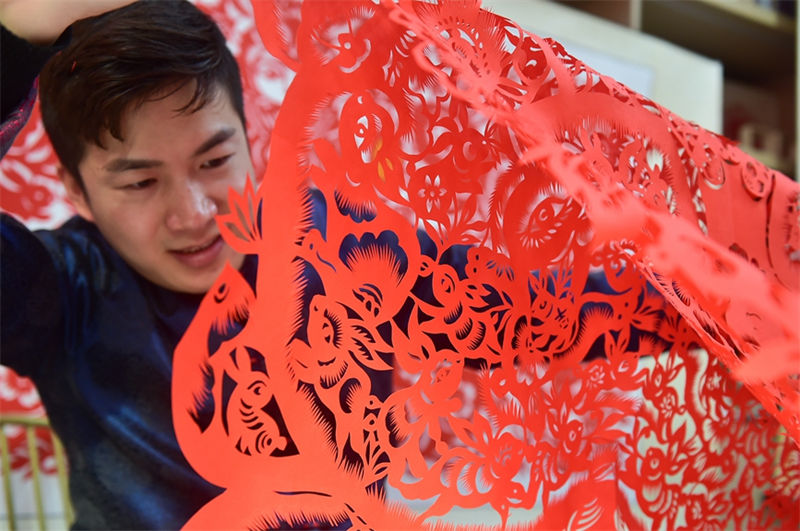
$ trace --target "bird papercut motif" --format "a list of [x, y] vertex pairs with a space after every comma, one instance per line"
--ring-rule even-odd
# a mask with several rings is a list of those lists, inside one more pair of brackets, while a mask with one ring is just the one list
[[191, 466], [225, 491], [194, 515], [186, 528], [266, 528], [289, 524], [377, 529], [486, 529], [491, 528], [656, 529], [790, 528], [798, 526], [800, 411], [798, 368], [800, 186], [742, 152], [731, 142], [700, 128], [580, 62], [555, 41], [537, 37], [470, 1], [304, 2], [256, 0], [254, 18], [268, 50], [295, 72], [271, 134], [269, 163], [259, 186], [231, 196], [231, 212], [218, 218], [223, 236], [237, 251], [258, 256], [258, 278], [251, 288], [235, 270], [227, 269], [202, 304], [174, 357], [173, 414], [177, 438]]

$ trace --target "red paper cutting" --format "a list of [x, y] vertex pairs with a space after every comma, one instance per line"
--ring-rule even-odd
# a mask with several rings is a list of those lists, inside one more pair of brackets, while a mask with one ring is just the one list
[[669, 529], [798, 527], [800, 411], [798, 388], [798, 274], [800, 270], [799, 185], [758, 163], [727, 140], [701, 129], [581, 63], [553, 41], [526, 33], [512, 22], [479, 9], [478, 3], [254, 2], [255, 21], [268, 49], [296, 72], [273, 129], [269, 165], [261, 186], [230, 195], [231, 212], [218, 219], [225, 238], [236, 250], [259, 256], [256, 290], [231, 268], [214, 285], [174, 355], [173, 414], [178, 439], [192, 467], [226, 491], [194, 515], [187, 528], [263, 528], [295, 523], [338, 524], [348, 518], [354, 529], [508, 527]]

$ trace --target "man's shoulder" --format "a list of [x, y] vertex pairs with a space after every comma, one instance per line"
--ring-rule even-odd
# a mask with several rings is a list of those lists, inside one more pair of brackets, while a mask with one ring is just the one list
[[102, 239], [102, 237], [94, 224], [76, 215], [70, 218], [57, 228], [50, 229], [36, 228], [29, 227], [26, 222], [7, 212], [0, 212], [0, 221], [2, 228], [4, 234], [23, 234], [27, 233], [49, 242], [62, 241], [78, 241], [95, 242], [98, 238]]
[[71, 242], [85, 242], [86, 245], [93, 244], [104, 243], [102, 236], [94, 223], [88, 221], [76, 215], [70, 218], [57, 228], [53, 229], [42, 229], [33, 231], [37, 236], [56, 241]]
[[14, 240], [12, 253], [4, 253], [4, 259], [14, 260], [9, 254], [20, 253], [27, 253], [37, 247], [43, 248], [49, 255], [56, 270], [67, 277], [79, 276], [91, 281], [95, 288], [111, 288], [120, 272], [129, 270], [127, 265], [108, 243], [94, 224], [78, 216], [72, 217], [59, 227], [54, 229], [41, 229], [30, 231], [20, 222], [5, 214], [2, 217], [3, 242]]

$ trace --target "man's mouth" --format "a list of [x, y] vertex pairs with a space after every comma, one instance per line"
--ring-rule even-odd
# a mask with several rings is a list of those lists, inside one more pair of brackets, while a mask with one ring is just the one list
[[206, 242], [177, 249], [171, 250], [170, 253], [186, 266], [198, 269], [207, 267], [215, 262], [223, 249], [224, 243], [220, 235], [217, 236]]
[[199, 245], [187, 247], [180, 249], [173, 250], [172, 252], [180, 254], [184, 254], [188, 255], [199, 252], [209, 248], [217, 242], [220, 238], [220, 236], [216, 236], [216, 237], [208, 241], [207, 243]]

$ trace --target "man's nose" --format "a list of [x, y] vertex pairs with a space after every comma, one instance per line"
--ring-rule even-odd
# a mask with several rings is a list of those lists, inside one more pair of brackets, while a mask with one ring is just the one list
[[219, 212], [216, 203], [207, 195], [205, 189], [198, 183], [185, 183], [178, 187], [169, 195], [166, 222], [167, 228], [174, 231], [185, 231], [205, 228], [209, 222]]

